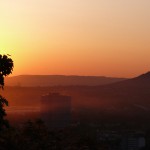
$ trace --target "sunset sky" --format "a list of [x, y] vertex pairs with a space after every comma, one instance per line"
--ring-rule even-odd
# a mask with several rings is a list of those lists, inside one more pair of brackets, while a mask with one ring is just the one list
[[125, 77], [132, 77], [150, 70], [150, 0], [0, 0], [0, 53], [11, 54], [15, 65], [13, 75], [28, 74], [53, 74], [76, 75], [87, 75]]

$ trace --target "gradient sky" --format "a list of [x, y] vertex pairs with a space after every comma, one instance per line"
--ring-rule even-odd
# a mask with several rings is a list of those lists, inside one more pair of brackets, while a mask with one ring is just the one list
[[11, 54], [15, 64], [13, 75], [26, 74], [50, 74], [83, 75], [97, 75], [123, 77], [132, 77], [150, 70], [150, 0], [0, 0], [0, 53]]

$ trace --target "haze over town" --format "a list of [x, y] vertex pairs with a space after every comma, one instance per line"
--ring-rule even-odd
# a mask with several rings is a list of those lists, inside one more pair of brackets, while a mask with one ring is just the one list
[[113, 150], [150, 150], [150, 58], [150, 0], [50, 0], [0, 0], [0, 106], [0, 150], [42, 150]]

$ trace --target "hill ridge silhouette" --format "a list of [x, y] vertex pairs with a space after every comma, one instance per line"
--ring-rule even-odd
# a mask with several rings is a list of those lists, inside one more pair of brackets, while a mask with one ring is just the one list
[[150, 71], [147, 72], [136, 77], [133, 79], [150, 79]]
[[65, 86], [76, 85], [74, 86], [83, 85], [91, 86], [100, 85], [104, 85], [120, 81], [125, 80], [125, 78], [117, 78], [101, 76], [89, 76], [71, 75], [18, 75], [20, 76], [15, 76], [7, 78], [6, 79], [6, 85], [9, 86], [42, 86], [40, 87], [47, 86]]

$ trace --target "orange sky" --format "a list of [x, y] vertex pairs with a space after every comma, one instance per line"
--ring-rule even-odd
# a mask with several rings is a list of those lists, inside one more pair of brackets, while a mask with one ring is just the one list
[[132, 77], [150, 70], [150, 1], [148, 0], [0, 0], [0, 53], [11, 54], [15, 64], [13, 75], [26, 74], [62, 74], [73, 75], [71, 74], [80, 75], [97, 75], [123, 77]]

